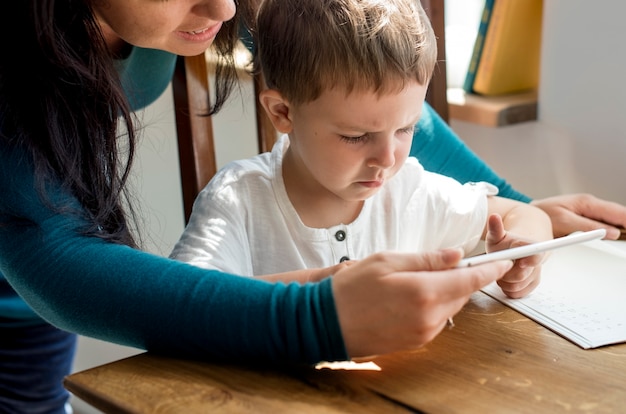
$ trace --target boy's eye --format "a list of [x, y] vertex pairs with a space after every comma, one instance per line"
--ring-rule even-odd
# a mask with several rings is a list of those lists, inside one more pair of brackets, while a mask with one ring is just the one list
[[354, 144], [359, 143], [363, 141], [367, 138], [367, 134], [365, 134], [360, 136], [354, 137], [344, 136], [340, 136], [342, 141], [344, 141], [348, 143], [352, 143]]
[[400, 130], [399, 132], [405, 134], [409, 134], [413, 135], [413, 134], [415, 131], [415, 126], [411, 126]]

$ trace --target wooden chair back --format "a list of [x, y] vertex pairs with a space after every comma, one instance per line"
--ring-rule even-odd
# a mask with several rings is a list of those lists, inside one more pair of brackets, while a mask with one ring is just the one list
[[[209, 110], [209, 98], [211, 93], [209, 78], [209, 64], [205, 55], [188, 57], [179, 57], [172, 82], [178, 139], [179, 159], [181, 176], [185, 221], [187, 222], [196, 196], [209, 181], [217, 171], [215, 141], [212, 118], [202, 114], [207, 114]], [[255, 109], [258, 153], [270, 151], [276, 139], [276, 132], [258, 99], [255, 99]], [[264, 87], [264, 81], [260, 75], [254, 75], [253, 79], [255, 98]]]

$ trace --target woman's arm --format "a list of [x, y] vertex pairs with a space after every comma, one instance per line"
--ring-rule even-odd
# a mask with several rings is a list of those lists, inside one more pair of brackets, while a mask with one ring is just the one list
[[[62, 329], [117, 343], [172, 355], [198, 358], [215, 357], [227, 359], [289, 360], [295, 362], [314, 362], [347, 358], [336, 314], [330, 280], [315, 284], [277, 284], [206, 270], [80, 234], [82, 220], [70, 212], [58, 213], [42, 203], [34, 186], [30, 165], [23, 154], [0, 147], [0, 185], [3, 195], [0, 199], [0, 270], [18, 293], [43, 318]], [[59, 189], [51, 191], [51, 202], [67, 199]]]

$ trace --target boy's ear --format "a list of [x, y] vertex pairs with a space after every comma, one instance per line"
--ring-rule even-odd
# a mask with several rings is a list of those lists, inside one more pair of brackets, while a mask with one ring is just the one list
[[259, 93], [259, 99], [274, 127], [279, 132], [285, 134], [291, 132], [292, 128], [290, 109], [291, 108], [289, 102], [277, 90], [271, 89], [265, 89]]

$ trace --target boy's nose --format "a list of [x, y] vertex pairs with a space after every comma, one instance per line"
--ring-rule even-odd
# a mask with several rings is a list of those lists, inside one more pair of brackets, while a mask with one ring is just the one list
[[395, 146], [393, 140], [389, 140], [385, 139], [375, 145], [370, 159], [367, 166], [374, 167], [385, 168], [389, 168], [395, 165]]

